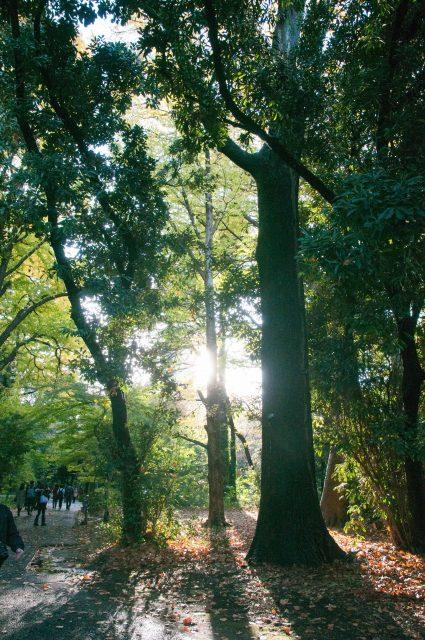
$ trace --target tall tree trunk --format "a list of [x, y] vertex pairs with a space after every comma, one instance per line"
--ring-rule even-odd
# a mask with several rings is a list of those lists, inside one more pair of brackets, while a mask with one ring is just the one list
[[207, 407], [207, 425], [206, 425], [208, 444], [207, 448], [208, 460], [209, 507], [207, 525], [211, 527], [225, 527], [224, 499], [224, 489], [225, 483], [221, 432], [226, 420], [226, 416], [223, 412], [223, 405], [220, 391], [217, 387], [213, 389], [211, 387], [208, 392]]
[[329, 453], [325, 479], [320, 505], [325, 524], [329, 527], [335, 527], [340, 528], [347, 522], [348, 518], [347, 509], [348, 505], [345, 496], [337, 490], [338, 483], [334, 476], [336, 465], [342, 462], [342, 457], [335, 449], [331, 448]]
[[298, 182], [293, 173], [269, 149], [263, 149], [261, 165], [254, 171], [258, 189], [259, 229], [257, 256], [259, 272], [262, 315], [262, 338], [261, 349], [263, 384], [262, 401], [262, 469], [260, 506], [256, 531], [248, 556], [252, 560], [278, 563], [282, 565], [303, 564], [312, 565], [344, 557], [343, 553], [327, 531], [320, 509], [312, 463], [313, 456], [312, 447], [308, 381], [306, 368], [304, 308], [302, 290], [297, 264], [297, 200]]
[[218, 356], [218, 380], [221, 390], [226, 413], [226, 428], [223, 429], [223, 452], [224, 458], [226, 483], [225, 487], [232, 497], [236, 499], [236, 475], [237, 469], [236, 446], [236, 431], [232, 414], [232, 407], [227, 393], [226, 386], [227, 355], [226, 342], [226, 323], [223, 310], [220, 306], [219, 311], [219, 316], [220, 332], [219, 330], [220, 346]]
[[415, 321], [411, 316], [397, 322], [399, 338], [403, 346], [401, 352], [403, 369], [402, 378], [402, 394], [405, 419], [404, 437], [407, 451], [404, 460], [404, 469], [406, 478], [407, 494], [407, 502], [409, 513], [410, 545], [408, 545], [413, 551], [425, 551], [425, 486], [424, 471], [422, 462], [414, 453], [417, 448], [418, 422], [419, 408], [421, 393], [421, 387], [424, 380], [424, 373], [419, 360], [414, 336], [415, 330]]
[[[218, 355], [213, 263], [214, 213], [213, 209], [212, 194], [208, 191], [205, 195], [205, 263], [204, 294], [206, 318], [206, 344], [211, 366], [211, 371], [207, 386], [207, 396], [205, 400], [207, 415], [206, 425], [208, 449], [209, 514], [207, 524], [212, 527], [221, 527], [225, 525], [224, 504], [224, 491], [227, 470], [226, 459], [226, 454], [228, 450], [226, 405], [223, 392], [218, 377]], [[206, 175], [211, 173], [209, 151], [206, 151]]]
[[127, 544], [139, 541], [145, 531], [146, 523], [142, 513], [142, 498], [140, 488], [140, 465], [135, 448], [131, 440], [127, 419], [127, 409], [125, 395], [115, 381], [111, 381], [108, 385], [108, 389], [112, 412], [112, 428], [116, 446], [117, 456], [121, 479], [121, 489], [123, 514], [122, 531], [122, 541]]

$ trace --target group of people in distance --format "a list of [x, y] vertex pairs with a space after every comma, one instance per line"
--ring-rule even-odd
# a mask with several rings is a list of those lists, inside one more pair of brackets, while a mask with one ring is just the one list
[[41, 525], [46, 526], [46, 517], [45, 517], [47, 506], [51, 496], [53, 509], [57, 509], [61, 510], [64, 500], [66, 510], [70, 510], [71, 504], [77, 499], [77, 490], [72, 485], [68, 484], [63, 485], [55, 484], [52, 489], [41, 483], [36, 484], [33, 480], [27, 485], [22, 483], [16, 493], [15, 499], [18, 517], [24, 508], [27, 512], [28, 516], [35, 512], [34, 526], [38, 526], [41, 514]]
[[64, 486], [60, 486], [59, 484], [55, 484], [52, 490], [52, 503], [53, 509], [59, 508], [57, 509], [61, 510], [63, 501], [65, 501], [66, 510], [70, 510], [71, 504], [76, 502], [77, 496], [77, 489], [72, 486], [73, 485], [67, 484]]
[[[22, 483], [16, 491], [15, 500], [18, 517], [24, 508], [29, 516], [35, 511], [34, 526], [38, 526], [40, 517], [42, 526], [46, 526], [46, 510], [51, 496], [53, 509], [61, 509], [64, 501], [66, 510], [70, 510], [72, 503], [76, 501], [78, 494], [78, 490], [70, 484], [61, 485], [56, 483], [51, 489], [43, 483], [36, 483], [32, 481], [28, 484]], [[24, 552], [24, 543], [17, 529], [12, 512], [5, 504], [0, 504], [0, 568], [9, 555], [8, 547], [14, 552], [16, 559], [19, 559]], [[85, 515], [85, 523], [87, 523], [88, 496], [84, 496], [82, 502], [82, 510]]]

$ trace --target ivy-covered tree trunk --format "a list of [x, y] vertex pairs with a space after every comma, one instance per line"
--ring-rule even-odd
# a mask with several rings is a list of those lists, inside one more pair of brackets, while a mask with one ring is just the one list
[[397, 322], [399, 338], [403, 346], [401, 354], [403, 368], [402, 381], [402, 393], [405, 422], [403, 434], [407, 452], [404, 458], [404, 469], [406, 478], [407, 496], [407, 503], [409, 514], [409, 532], [410, 540], [406, 540], [404, 546], [416, 551], [425, 551], [425, 484], [423, 464], [419, 457], [413, 453], [417, 448], [419, 408], [421, 393], [421, 389], [425, 376], [419, 360], [414, 336], [415, 328], [414, 318], [408, 317]]
[[337, 490], [338, 483], [334, 476], [336, 465], [342, 462], [342, 457], [332, 447], [329, 453], [324, 484], [320, 504], [322, 513], [325, 523], [328, 527], [337, 528], [343, 527], [348, 520], [347, 507], [347, 501], [344, 495]]
[[343, 553], [327, 531], [320, 509], [313, 465], [308, 379], [306, 368], [304, 308], [302, 290], [297, 264], [297, 241], [298, 235], [297, 202], [298, 182], [292, 171], [282, 164], [271, 151], [265, 148], [255, 174], [258, 189], [259, 231], [257, 254], [259, 272], [262, 315], [262, 338], [261, 349], [263, 384], [262, 403], [262, 467], [260, 507], [255, 535], [248, 556], [251, 560], [277, 563], [281, 565], [304, 564], [313, 565], [343, 557]]
[[122, 508], [123, 512], [122, 533], [122, 541], [127, 544], [139, 541], [143, 535], [146, 524], [142, 515], [142, 498], [140, 488], [140, 466], [136, 450], [131, 440], [127, 419], [126, 397], [114, 380], [107, 384], [112, 411], [112, 429], [115, 441], [117, 457], [121, 480]]

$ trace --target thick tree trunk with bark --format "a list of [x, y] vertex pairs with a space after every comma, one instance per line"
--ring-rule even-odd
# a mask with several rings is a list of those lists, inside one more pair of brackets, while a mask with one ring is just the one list
[[335, 449], [331, 449], [329, 453], [325, 479], [320, 505], [325, 524], [329, 527], [334, 528], [342, 528], [348, 519], [348, 515], [347, 510], [348, 504], [344, 494], [337, 490], [338, 482], [335, 477], [335, 473], [336, 465], [342, 463], [342, 456], [337, 453]]
[[403, 346], [401, 354], [403, 368], [402, 381], [402, 388], [403, 406], [405, 418], [404, 438], [406, 443], [407, 452], [404, 461], [404, 469], [406, 478], [407, 494], [407, 502], [409, 513], [409, 533], [410, 539], [405, 546], [415, 551], [425, 551], [425, 484], [424, 471], [422, 461], [413, 454], [417, 450], [418, 418], [422, 384], [424, 380], [424, 373], [419, 360], [414, 336], [416, 323], [413, 318], [408, 317], [397, 322], [399, 338]]
[[261, 500], [256, 531], [248, 556], [251, 560], [277, 563], [282, 565], [303, 564], [313, 565], [343, 557], [343, 553], [327, 531], [320, 509], [312, 463], [312, 447], [308, 381], [306, 367], [304, 310], [302, 289], [297, 266], [297, 178], [269, 149], [263, 149], [260, 164], [254, 174], [257, 183], [259, 212], [259, 234], [257, 251], [263, 324], [261, 351], [263, 379]]

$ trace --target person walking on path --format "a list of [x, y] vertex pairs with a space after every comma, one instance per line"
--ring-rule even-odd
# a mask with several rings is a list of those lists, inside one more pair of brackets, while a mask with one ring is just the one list
[[56, 509], [58, 504], [58, 499], [59, 485], [57, 484], [55, 484], [52, 493], [52, 503], [53, 509]]
[[19, 518], [22, 508], [24, 508], [26, 501], [26, 495], [25, 484], [23, 483], [22, 482], [19, 488], [16, 492], [15, 499], [17, 511], [17, 515]]
[[7, 558], [8, 554], [7, 547], [10, 547], [13, 552], [15, 553], [16, 559], [19, 559], [23, 553], [24, 547], [24, 543], [18, 532], [11, 510], [5, 504], [0, 504], [0, 567]]
[[66, 485], [65, 490], [65, 498], [66, 510], [70, 510], [71, 505], [74, 493], [74, 488], [70, 485]]
[[27, 489], [26, 498], [26, 502], [28, 517], [32, 512], [35, 507], [36, 501], [36, 490], [35, 485], [33, 480], [31, 480], [29, 485]]
[[41, 513], [41, 525], [46, 527], [46, 510], [49, 499], [48, 491], [41, 487], [37, 492], [37, 513], [34, 522], [34, 526], [38, 526], [39, 517]]
[[64, 497], [64, 489], [63, 487], [59, 487], [58, 490], [58, 506], [59, 510], [61, 510]]

